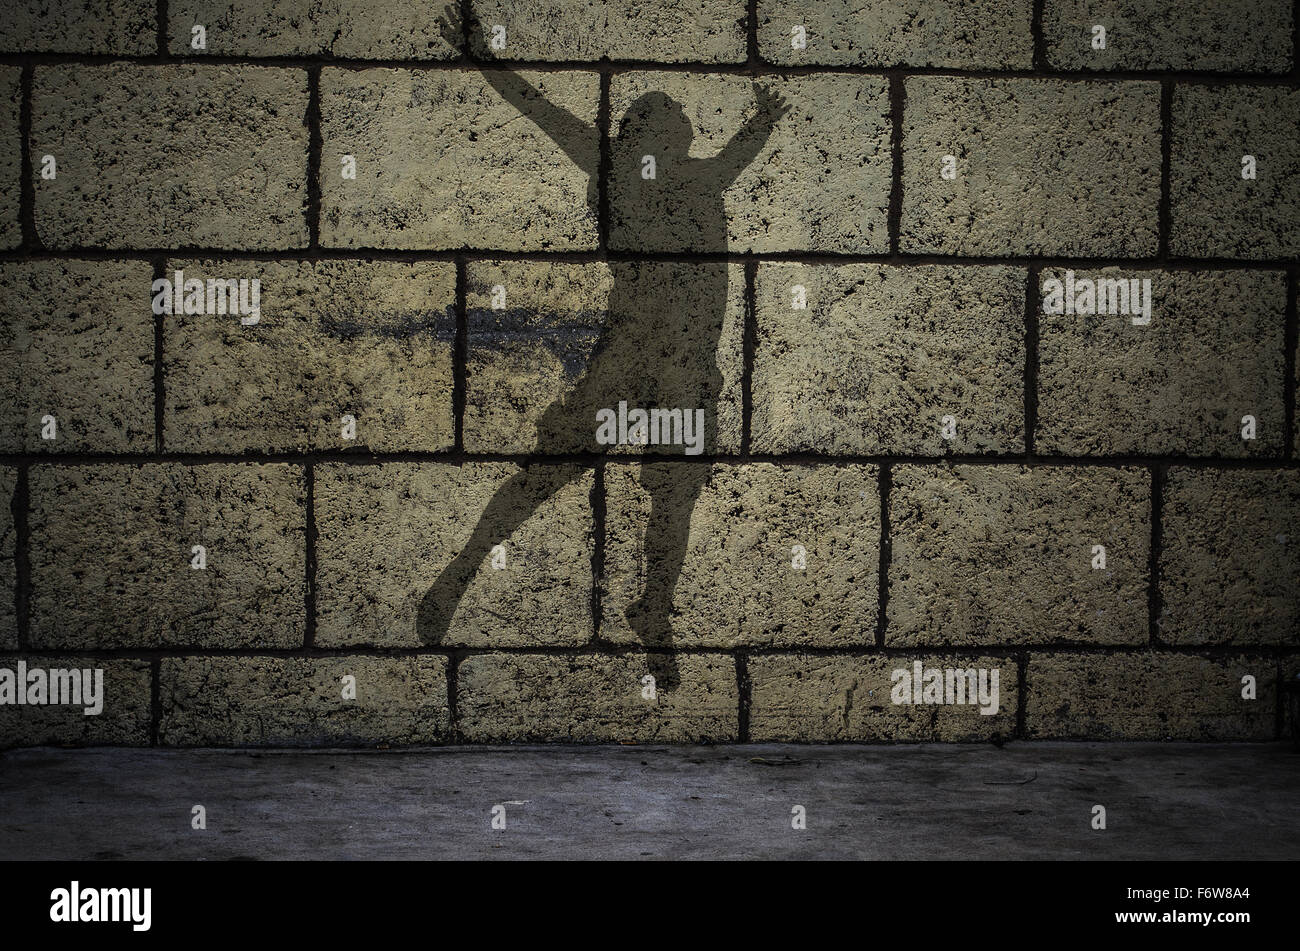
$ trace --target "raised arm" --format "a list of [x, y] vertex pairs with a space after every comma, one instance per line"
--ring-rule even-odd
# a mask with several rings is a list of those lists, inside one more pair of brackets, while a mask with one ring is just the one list
[[[590, 145], [596, 132], [593, 126], [547, 100], [535, 87], [516, 73], [505, 69], [483, 68], [481, 73], [506, 101], [531, 120], [557, 144], [580, 167], [590, 160]], [[447, 4], [439, 23], [444, 38], [453, 45], [459, 45], [464, 37], [459, 9], [453, 4]]]
[[789, 112], [790, 107], [780, 95], [755, 82], [753, 89], [758, 105], [758, 111], [728, 142], [713, 160], [718, 163], [720, 184], [724, 187], [735, 179], [757, 156], [767, 141], [777, 120]]

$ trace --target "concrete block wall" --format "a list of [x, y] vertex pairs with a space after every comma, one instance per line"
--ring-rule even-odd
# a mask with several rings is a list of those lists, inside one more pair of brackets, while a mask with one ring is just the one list
[[[1268, 740], [1287, 735], [1281, 681], [1300, 669], [1300, 458], [1297, 454], [1297, 282], [1300, 253], [1300, 17], [1292, 0], [532, 0], [475, 0], [442, 6], [413, 0], [13, 0], [0, 24], [0, 714], [0, 745], [389, 746], [462, 742], [996, 741], [1070, 738]], [[597, 445], [594, 414], [617, 403], [705, 410], [700, 454], [672, 445]], [[103, 670], [103, 710], [45, 703], [16, 682], [18, 669]], [[927, 701], [920, 674], [937, 668], [998, 674], [997, 704]], [[208, 290], [193, 307], [159, 307], [154, 282], [181, 275]], [[257, 280], [256, 308], [213, 295], [210, 282]]]

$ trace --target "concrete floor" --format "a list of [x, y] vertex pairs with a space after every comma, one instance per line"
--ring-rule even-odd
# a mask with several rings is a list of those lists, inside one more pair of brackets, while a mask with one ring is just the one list
[[[1285, 745], [1019, 743], [1010, 745], [655, 747], [558, 747], [448, 748], [387, 752], [315, 751], [22, 750], [0, 754], [0, 859], [276, 859], [591, 858], [1136, 859], [1300, 858], [1300, 753]], [[206, 806], [207, 831], [191, 830], [193, 805]], [[1090, 828], [1094, 804], [1107, 807], [1106, 831]], [[490, 829], [492, 808], [505, 805], [507, 830]], [[790, 828], [794, 805], [806, 808], [807, 830]]]

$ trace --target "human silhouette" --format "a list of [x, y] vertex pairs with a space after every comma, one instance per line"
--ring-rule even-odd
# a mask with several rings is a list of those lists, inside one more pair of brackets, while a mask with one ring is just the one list
[[[597, 411], [618, 408], [704, 410], [703, 458], [717, 450], [717, 407], [724, 379], [717, 365], [717, 351], [726, 313], [729, 274], [726, 259], [720, 256], [695, 263], [609, 261], [612, 280], [607, 317], [592, 351], [568, 392], [545, 410], [538, 423], [534, 454], [605, 453], [609, 446], [597, 441]], [[657, 252], [726, 252], [728, 235], [723, 192], [759, 153], [777, 119], [789, 110], [780, 96], [755, 83], [758, 111], [714, 158], [691, 158], [692, 126], [682, 106], [661, 92], [648, 92], [631, 103], [611, 143], [610, 248]], [[643, 563], [642, 594], [624, 613], [630, 626], [651, 653], [651, 670], [658, 688], [671, 689], [679, 681], [672, 647], [671, 600], [683, 560], [694, 504], [711, 471], [707, 461], [642, 466], [640, 484], [651, 500]], [[578, 474], [576, 467], [534, 466], [531, 454], [521, 469], [494, 494], [469, 541], [421, 599], [416, 629], [422, 644], [441, 644], [464, 592], [496, 544], [504, 542], [536, 508]], [[505, 99], [536, 124], [575, 162], [589, 161], [598, 130], [544, 98], [536, 88], [512, 71], [484, 68], [482, 74]], [[440, 23], [445, 37], [457, 46], [463, 37], [457, 8], [448, 6]], [[657, 445], [642, 463], [666, 454], [691, 459], [685, 445]], [[598, 172], [588, 182], [587, 201], [592, 216], [600, 220]], [[654, 156], [655, 178], [642, 177], [643, 157]], [[486, 310], [472, 315], [476, 324], [493, 320], [498, 315]]]

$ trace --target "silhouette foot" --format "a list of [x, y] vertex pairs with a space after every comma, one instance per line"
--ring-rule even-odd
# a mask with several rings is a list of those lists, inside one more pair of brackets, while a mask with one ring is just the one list
[[651, 674], [655, 679], [656, 689], [662, 691], [670, 691], [676, 689], [680, 683], [680, 675], [675, 654], [671, 653], [653, 653], [648, 655], [649, 669]]
[[[671, 629], [663, 609], [643, 597], [630, 605], [625, 611], [625, 617], [645, 648], [651, 651], [657, 648], [672, 648]], [[649, 658], [651, 674], [655, 677], [657, 689], [674, 689], [678, 684], [680, 678], [675, 656], [671, 653], [650, 653]]]

